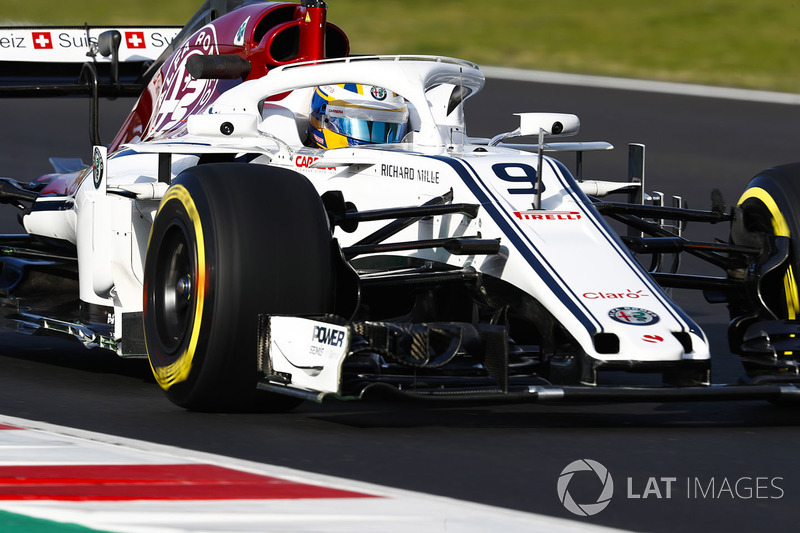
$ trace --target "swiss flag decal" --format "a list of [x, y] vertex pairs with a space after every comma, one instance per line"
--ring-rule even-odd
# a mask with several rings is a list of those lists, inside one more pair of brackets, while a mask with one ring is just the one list
[[142, 49], [146, 48], [145, 40], [144, 36], [144, 32], [129, 32], [125, 31], [125, 38], [126, 46], [130, 49]]
[[53, 49], [53, 43], [52, 38], [50, 32], [32, 32], [33, 45], [34, 49]]

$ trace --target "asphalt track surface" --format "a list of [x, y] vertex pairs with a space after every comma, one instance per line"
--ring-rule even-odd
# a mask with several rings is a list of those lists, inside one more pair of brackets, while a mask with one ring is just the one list
[[[800, 473], [796, 458], [800, 429], [800, 406], [779, 408], [763, 402], [602, 404], [590, 405], [434, 406], [384, 403], [306, 404], [289, 414], [207, 414], [188, 412], [170, 405], [150, 377], [146, 364], [73, 349], [69, 343], [5, 334], [0, 337], [0, 410], [3, 414], [312, 471], [619, 528], [646, 531], [741, 531], [767, 527], [774, 531], [797, 529]], [[467, 104], [470, 134], [488, 136], [517, 127], [513, 111], [574, 112], [582, 118], [582, 133], [574, 140], [607, 140], [618, 148], [612, 153], [586, 155], [584, 172], [588, 178], [611, 179], [625, 176], [627, 142], [647, 144], [647, 188], [685, 196], [693, 207], [707, 207], [710, 189], [717, 187], [732, 204], [751, 176], [768, 166], [799, 160], [800, 106], [795, 106], [521, 82], [489, 80], [486, 90]], [[89, 158], [88, 102], [81, 100], [8, 100], [0, 102], [0, 175], [28, 179], [49, 171], [47, 156]], [[559, 475], [568, 464], [586, 457], [607, 466], [616, 487], [609, 507], [591, 518], [574, 517], [559, 502], [556, 487]], [[737, 360], [727, 352], [725, 341], [726, 309], [707, 305], [699, 295], [679, 292], [675, 296], [711, 336], [715, 382], [734, 382], [742, 371]], [[103, 139], [108, 142], [132, 101], [102, 102]], [[584, 471], [569, 486], [570, 494], [580, 503], [592, 502], [599, 493], [599, 481]], [[692, 237], [726, 236], [726, 227], [690, 227]], [[0, 231], [19, 232], [11, 207], [4, 209]], [[590, 268], [592, 258], [575, 256]]]

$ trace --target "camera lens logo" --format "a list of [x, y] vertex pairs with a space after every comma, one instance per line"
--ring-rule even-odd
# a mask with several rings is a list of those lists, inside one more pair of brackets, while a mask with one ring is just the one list
[[[558, 480], [557, 490], [560, 501], [569, 512], [581, 516], [591, 516], [599, 513], [607, 507], [613, 495], [613, 480], [607, 469], [599, 462], [589, 459], [580, 459], [569, 464], [561, 473]], [[583, 471], [594, 472], [602, 484], [602, 490], [595, 503], [578, 504], [568, 491], [568, 487], [575, 473]]]

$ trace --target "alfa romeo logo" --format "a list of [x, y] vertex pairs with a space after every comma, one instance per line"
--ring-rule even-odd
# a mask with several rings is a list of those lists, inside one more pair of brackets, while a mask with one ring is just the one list
[[377, 87], [373, 86], [371, 90], [371, 95], [377, 100], [383, 100], [387, 97], [387, 93], [386, 89], [379, 87]]
[[636, 307], [617, 307], [608, 312], [609, 317], [618, 322], [631, 325], [648, 325], [657, 323], [659, 321], [659, 317], [656, 313], [649, 310]]
[[[579, 459], [566, 466], [558, 478], [557, 489], [559, 499], [566, 509], [572, 513], [581, 516], [592, 516], [604, 510], [608, 505], [613, 495], [613, 480], [607, 469], [599, 462], [589, 459]], [[594, 472], [602, 484], [602, 491], [595, 502], [585, 503], [577, 503], [568, 491], [568, 487], [575, 473], [583, 471]]]
[[103, 160], [102, 154], [98, 148], [95, 148], [93, 156], [94, 162], [93, 167], [93, 180], [95, 188], [98, 190], [102, 182], [104, 169]]

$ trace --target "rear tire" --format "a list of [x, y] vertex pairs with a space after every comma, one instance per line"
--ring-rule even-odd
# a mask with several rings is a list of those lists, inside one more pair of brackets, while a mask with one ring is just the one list
[[257, 340], [258, 314], [311, 315], [328, 313], [332, 310], [333, 294], [331, 239], [327, 216], [318, 193], [306, 178], [289, 170], [258, 165], [223, 163], [197, 166], [181, 173], [172, 183], [161, 202], [153, 224], [144, 267], [144, 329], [149, 360], [156, 380], [174, 404], [191, 409], [210, 410], [251, 409], [259, 404], [269, 410], [288, 410], [301, 401], [258, 391]]

